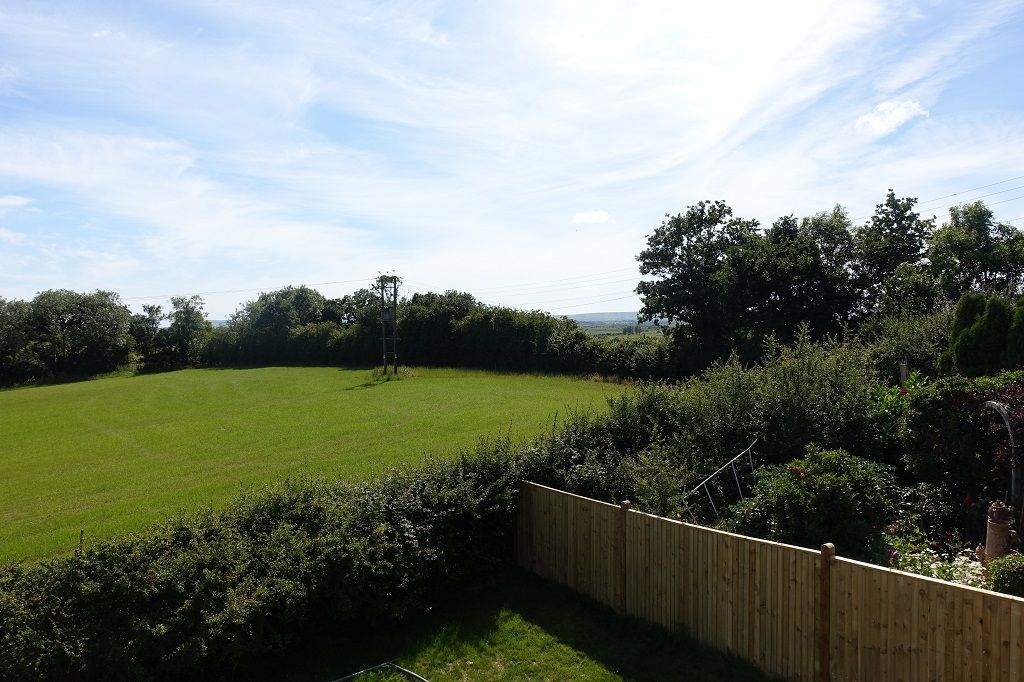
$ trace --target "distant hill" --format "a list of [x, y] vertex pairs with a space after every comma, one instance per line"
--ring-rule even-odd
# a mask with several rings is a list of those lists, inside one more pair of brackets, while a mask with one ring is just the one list
[[615, 323], [636, 324], [637, 312], [628, 312], [599, 312], [570, 315], [564, 316], [581, 323]]

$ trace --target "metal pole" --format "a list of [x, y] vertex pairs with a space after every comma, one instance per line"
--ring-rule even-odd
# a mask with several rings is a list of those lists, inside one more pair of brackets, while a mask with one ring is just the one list
[[708, 486], [704, 483], [704, 488], [709, 498], [712, 507], [717, 519], [721, 522], [721, 518], [713, 501], [713, 499]]
[[731, 466], [737, 486], [739, 494], [741, 501], [745, 499], [743, 495], [741, 486], [738, 477], [737, 471], [735, 465], [734, 461]]

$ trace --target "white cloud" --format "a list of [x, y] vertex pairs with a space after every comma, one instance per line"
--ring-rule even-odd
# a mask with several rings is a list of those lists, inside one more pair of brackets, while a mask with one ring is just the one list
[[0, 242], [4, 242], [11, 245], [21, 245], [26, 243], [27, 239], [25, 234], [13, 231], [0, 227]]
[[912, 118], [920, 116], [928, 116], [929, 112], [918, 102], [910, 99], [902, 101], [885, 101], [876, 105], [873, 111], [862, 115], [856, 119], [856, 125], [858, 129], [876, 136], [884, 136], [894, 131]]
[[92, 36], [95, 38], [104, 38], [108, 37], [112, 35], [112, 31], [108, 29], [99, 30], [93, 31]]
[[602, 223], [608, 221], [611, 215], [608, 212], [601, 210], [593, 210], [576, 213], [572, 221], [577, 224], [589, 224]]
[[32, 202], [32, 199], [27, 197], [12, 195], [6, 195], [4, 196], [0, 196], [0, 210], [22, 207]]

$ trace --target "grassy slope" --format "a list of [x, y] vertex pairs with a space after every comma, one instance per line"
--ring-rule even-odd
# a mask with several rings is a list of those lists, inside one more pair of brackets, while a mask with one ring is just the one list
[[0, 392], [0, 561], [39, 557], [73, 549], [83, 528], [88, 541], [138, 528], [174, 512], [227, 499], [246, 486], [301, 473], [361, 476], [430, 454], [449, 454], [484, 437], [506, 432], [517, 438], [538, 432], [566, 407], [599, 405], [617, 386], [560, 377], [494, 374], [476, 371], [423, 369], [414, 378], [370, 385], [368, 370], [341, 370], [334, 368], [263, 368], [243, 370], [192, 370], [137, 377], [124, 377]]
[[[486, 589], [456, 596], [433, 613], [398, 628], [370, 631], [356, 636], [324, 632], [276, 662], [262, 663], [256, 675], [245, 674], [245, 679], [329, 681], [391, 659], [432, 681], [575, 680], [615, 681], [619, 680], [764, 681], [768, 678], [745, 663], [639, 621], [616, 617], [611, 611], [528, 574], [516, 570]], [[408, 678], [396, 673], [374, 672], [356, 678], [360, 682], [407, 682]]]

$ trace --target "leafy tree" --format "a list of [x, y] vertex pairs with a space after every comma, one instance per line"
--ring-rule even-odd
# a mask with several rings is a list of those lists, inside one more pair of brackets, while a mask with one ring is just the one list
[[950, 220], [932, 235], [927, 256], [941, 284], [943, 292], [949, 299], [957, 299], [967, 291], [977, 289], [1005, 293], [1012, 293], [1018, 291], [1024, 271], [1024, 233], [1010, 225], [995, 223], [991, 210], [980, 200], [970, 204], [950, 207]]
[[143, 314], [134, 314], [131, 319], [130, 326], [130, 331], [136, 351], [143, 359], [150, 359], [156, 352], [156, 343], [161, 323], [165, 318], [161, 305], [143, 305]]
[[42, 361], [38, 358], [32, 332], [32, 309], [30, 304], [24, 301], [0, 299], [0, 384], [17, 383], [44, 376], [50, 372]]
[[870, 221], [856, 230], [854, 234], [859, 253], [855, 269], [865, 297], [866, 313], [873, 308], [879, 296], [882, 285], [895, 274], [898, 267], [905, 263], [918, 264], [926, 252], [926, 244], [934, 225], [933, 219], [923, 219], [913, 209], [917, 198], [896, 198], [894, 191], [889, 189], [884, 203], [878, 204]]
[[940, 285], [925, 267], [907, 262], [898, 266], [893, 274], [881, 287], [877, 313], [883, 317], [896, 317], [908, 315], [926, 315], [936, 311], [940, 295]]
[[112, 370], [126, 360], [130, 347], [130, 313], [115, 293], [99, 291], [92, 294], [81, 294], [67, 290], [50, 290], [39, 293], [31, 303], [34, 345], [38, 356], [54, 374], [97, 373]]
[[[728, 252], [726, 267], [731, 276], [726, 278], [731, 288], [725, 304], [729, 312], [726, 317], [736, 325], [736, 335], [748, 339], [745, 357], [756, 358], [765, 337], [774, 336], [787, 340], [792, 338], [801, 324], [805, 322], [819, 335], [837, 332], [848, 318], [853, 301], [848, 272], [827, 261], [815, 233], [806, 223], [802, 227], [792, 215], [778, 219], [763, 235], [754, 233]], [[826, 237], [833, 240], [837, 235], [831, 234]], [[828, 258], [834, 258], [836, 253], [829, 253]]]
[[726, 261], [729, 252], [751, 238], [758, 223], [733, 217], [733, 210], [721, 201], [702, 201], [688, 208], [684, 214], [670, 216], [647, 238], [647, 247], [637, 256], [642, 274], [656, 276], [655, 280], [641, 282], [635, 290], [644, 298], [639, 316], [642, 321], [667, 322], [677, 343], [694, 350], [693, 364], [700, 367], [730, 351], [732, 323], [726, 319], [726, 305], [731, 288]]
[[199, 296], [175, 297], [171, 299], [171, 311], [168, 317], [170, 323], [165, 336], [167, 346], [180, 364], [189, 365], [198, 363], [204, 346], [212, 332], [212, 325], [205, 316], [203, 299]]
[[402, 337], [413, 341], [405, 346], [405, 354], [411, 364], [427, 361], [443, 364], [457, 364], [459, 360], [456, 353], [455, 324], [464, 318], [479, 305], [473, 296], [464, 292], [448, 291], [443, 294], [433, 293], [415, 293], [410, 300], [402, 302], [399, 311], [399, 325]]

